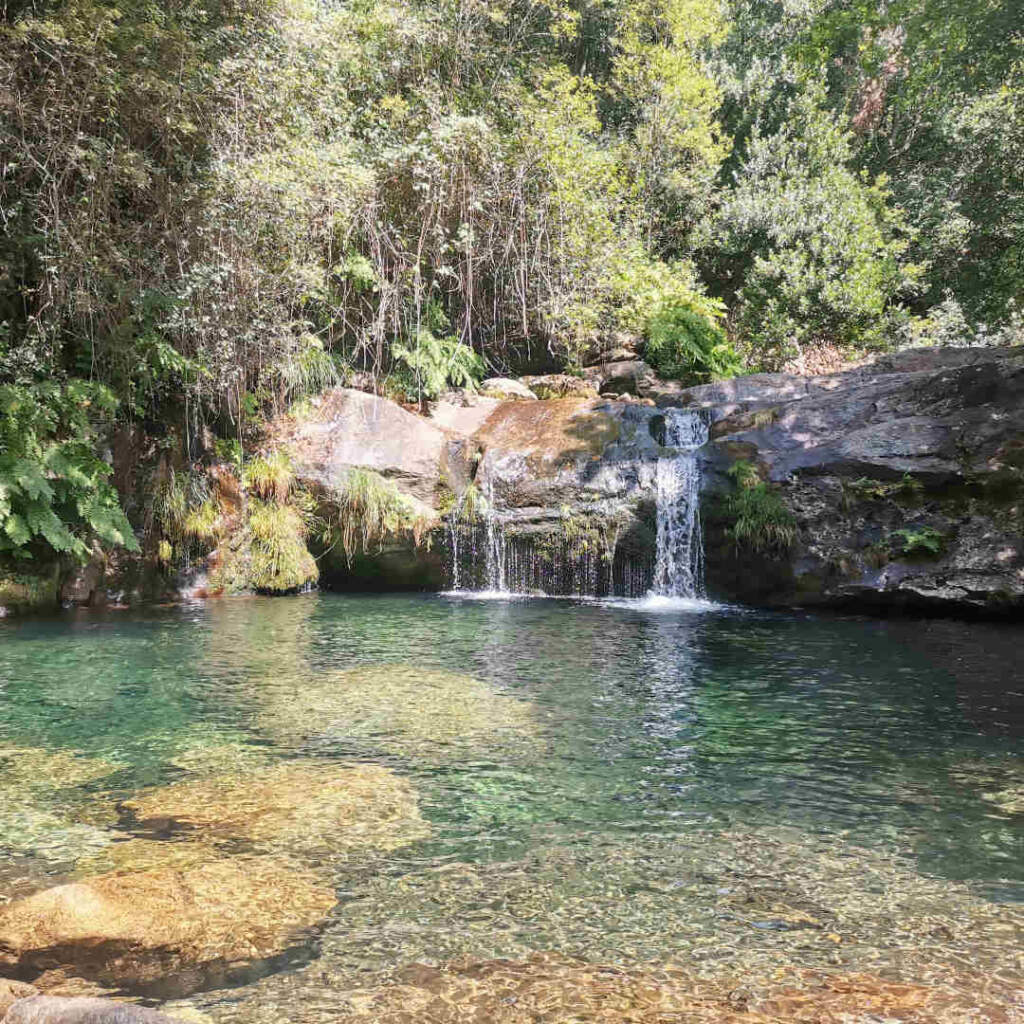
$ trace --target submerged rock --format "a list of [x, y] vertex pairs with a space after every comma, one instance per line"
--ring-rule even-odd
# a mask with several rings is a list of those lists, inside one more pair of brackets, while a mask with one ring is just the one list
[[36, 748], [0, 746], [0, 847], [34, 856], [50, 862], [65, 862], [101, 848], [113, 840], [112, 832], [106, 826], [117, 822], [113, 805], [105, 804], [79, 788], [115, 773], [120, 766], [73, 751], [53, 751]]
[[2, 1020], [4, 1024], [182, 1024], [181, 1018], [171, 1017], [157, 1011], [142, 1007], [100, 999], [37, 996], [20, 1001], [14, 1005]]
[[475, 756], [493, 756], [498, 749], [512, 756], [518, 751], [537, 750], [536, 723], [529, 705], [468, 676], [392, 663], [318, 675], [289, 688], [277, 687], [267, 691], [257, 725], [274, 738], [294, 744], [321, 735], [361, 738], [379, 750], [433, 763], [443, 763]]
[[77, 976], [109, 985], [139, 985], [198, 966], [242, 962], [268, 958], [291, 947], [305, 931], [322, 921], [336, 904], [335, 893], [313, 874], [282, 858], [239, 858], [214, 861], [188, 870], [160, 870], [124, 875], [108, 875], [47, 890], [0, 908], [0, 969], [32, 977], [64, 967]]
[[[357, 848], [394, 849], [425, 837], [430, 831], [420, 814], [413, 786], [388, 769], [370, 764], [343, 767], [294, 762], [266, 768], [180, 783], [148, 791], [124, 802], [141, 827], [159, 830], [186, 829], [208, 842], [244, 839], [263, 849], [282, 849], [292, 853], [336, 854]], [[184, 847], [178, 856], [200, 856], [200, 851]], [[138, 852], [152, 854], [149, 847]]]

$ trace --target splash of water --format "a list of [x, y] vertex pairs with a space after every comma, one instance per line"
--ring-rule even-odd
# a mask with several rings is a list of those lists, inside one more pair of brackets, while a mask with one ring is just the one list
[[704, 597], [704, 555], [699, 509], [700, 485], [700, 468], [696, 453], [708, 440], [709, 425], [701, 411], [674, 409], [666, 412], [666, 447], [675, 449], [675, 453], [660, 459], [657, 468], [657, 549], [652, 594], [661, 597], [700, 599]]

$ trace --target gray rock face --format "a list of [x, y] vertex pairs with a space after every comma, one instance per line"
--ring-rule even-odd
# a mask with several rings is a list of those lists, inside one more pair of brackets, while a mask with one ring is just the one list
[[36, 996], [14, 1002], [3, 1019], [3, 1024], [182, 1024], [179, 1020], [147, 1008], [92, 998], [66, 998]]
[[710, 498], [731, 486], [723, 473], [738, 458], [753, 463], [796, 517], [800, 537], [787, 557], [764, 558], [735, 548], [728, 540], [726, 522], [710, 528], [708, 581], [732, 597], [774, 604], [826, 604], [1001, 614], [1024, 612], [1024, 350], [1018, 349], [910, 350], [848, 372], [817, 378], [759, 375], [681, 392], [677, 402], [709, 407], [716, 420], [706, 462]]

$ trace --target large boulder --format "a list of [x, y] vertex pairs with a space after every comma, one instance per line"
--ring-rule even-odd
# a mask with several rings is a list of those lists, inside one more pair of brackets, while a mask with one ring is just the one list
[[8, 1010], [17, 1002], [39, 994], [35, 987], [22, 982], [0, 979], [0, 1021], [3, 1021]]
[[[687, 390], [678, 396], [679, 403], [706, 407], [716, 420], [704, 462], [710, 498], [708, 584], [731, 597], [773, 604], [826, 604], [1019, 615], [1024, 602], [1024, 349], [971, 349], [967, 350], [918, 350], [894, 355], [843, 373], [813, 379], [765, 374]], [[795, 517], [798, 538], [789, 550], [768, 555], [735, 547], [728, 535], [732, 523], [716, 515], [716, 496], [733, 487], [723, 473], [739, 459], [750, 463]]]
[[487, 379], [481, 383], [480, 388], [481, 394], [486, 397], [495, 398], [505, 401], [536, 401], [537, 395], [524, 383], [516, 379], [495, 377]]
[[345, 388], [336, 388], [326, 393], [310, 414], [297, 421], [280, 424], [276, 429], [277, 440], [291, 456], [298, 477], [330, 489], [343, 488], [349, 472], [352, 468], [370, 470], [393, 482], [403, 491], [429, 506], [436, 505], [449, 438], [442, 430], [425, 419], [384, 398]]
[[43, 891], [0, 908], [0, 970], [32, 978], [49, 971], [67, 969], [74, 975], [111, 986], [140, 985], [202, 967], [217, 967], [273, 957], [299, 942], [306, 931], [325, 919], [337, 900], [334, 891], [313, 874], [279, 857], [241, 857], [215, 860], [184, 871], [168, 869], [123, 875], [108, 875]]

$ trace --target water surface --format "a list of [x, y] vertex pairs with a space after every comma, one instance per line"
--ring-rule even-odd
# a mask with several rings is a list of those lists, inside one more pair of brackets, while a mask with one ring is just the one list
[[[430, 833], [401, 848], [329, 865], [340, 900], [336, 918], [290, 962], [264, 966], [274, 977], [191, 998], [216, 1020], [262, 1020], [278, 1002], [310, 999], [317, 982], [300, 964], [313, 958], [334, 991], [416, 961], [523, 956], [540, 949], [625, 963], [684, 958], [693, 963], [827, 963], [894, 971], [895, 917], [1010, 920], [1024, 893], [1024, 678], [1021, 628], [940, 621], [883, 621], [765, 613], [701, 605], [311, 595], [295, 599], [243, 600], [0, 624], [0, 770], [0, 787], [0, 883], [11, 897], [72, 876], [83, 856], [98, 856], [134, 834], [131, 815], [70, 813], [91, 800], [116, 808], [139, 790], [199, 775], [285, 760], [385, 765], [413, 784]], [[100, 779], [41, 777], [9, 768], [29, 751], [77, 752], [113, 767]], [[1000, 970], [1003, 939], [981, 923], [950, 952]], [[440, 682], [420, 690], [416, 680], [427, 670]]]

